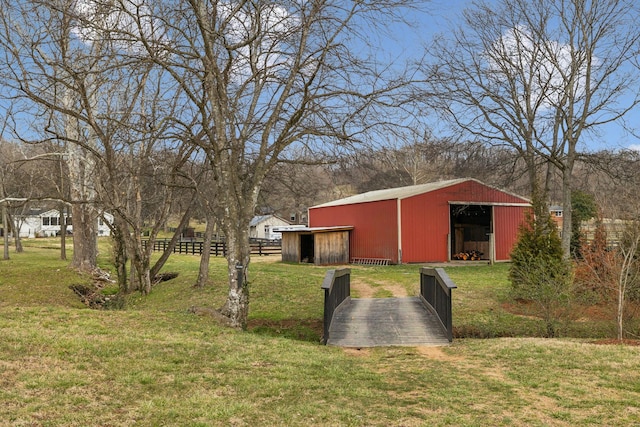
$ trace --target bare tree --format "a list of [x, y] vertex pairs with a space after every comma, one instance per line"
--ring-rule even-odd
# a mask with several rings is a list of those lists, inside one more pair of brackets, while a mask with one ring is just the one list
[[603, 215], [607, 217], [632, 217], [636, 214], [632, 200], [638, 196], [632, 192], [637, 190], [640, 183], [640, 152], [631, 150], [608, 150], [588, 154], [585, 159], [580, 161], [578, 169], [578, 180], [582, 185], [582, 189], [601, 198], [606, 196], [606, 200], [597, 200]]
[[334, 184], [332, 178], [331, 169], [336, 166], [334, 162], [322, 155], [301, 155], [290, 159], [292, 161], [281, 163], [271, 170], [265, 179], [258, 204], [260, 213], [275, 213], [295, 223], [306, 223], [307, 208], [312, 205], [331, 200]]
[[[12, 63], [2, 67], [2, 74], [15, 97], [23, 102], [26, 112], [36, 119], [45, 133], [37, 135], [42, 140], [61, 141], [64, 145], [70, 180], [74, 227], [74, 265], [85, 269], [95, 267], [96, 245], [95, 226], [102, 211], [114, 214], [115, 258], [121, 292], [137, 289], [144, 293], [150, 292], [152, 277], [151, 254], [153, 240], [165, 222], [176, 194], [184, 193], [180, 168], [193, 152], [171, 129], [171, 118], [176, 107], [176, 92], [166, 85], [162, 70], [137, 55], [139, 49], [128, 40], [117, 39], [122, 22], [110, 20], [113, 4], [91, 3], [100, 10], [83, 8], [78, 2], [66, 0], [42, 1], [33, 0], [16, 3], [3, 1], [0, 14], [0, 46]], [[131, 266], [133, 286], [127, 285], [126, 262]], [[141, 240], [146, 226], [151, 242], [147, 245]]]
[[624, 152], [620, 153], [600, 153], [589, 165], [594, 165], [596, 160], [607, 165], [613, 159], [615, 164], [604, 168], [607, 172], [605, 183], [601, 183], [596, 199], [600, 209], [591, 238], [582, 242], [581, 257], [577, 262], [576, 280], [581, 286], [585, 286], [599, 294], [605, 302], [613, 301], [615, 303], [617, 338], [621, 340], [628, 335], [624, 322], [629, 316], [628, 303], [632, 295], [638, 297], [640, 290], [640, 201], [638, 197], [640, 182], [639, 153]]
[[348, 161], [341, 161], [340, 171], [353, 186], [353, 190], [360, 192], [403, 186], [420, 184], [447, 179], [473, 177], [487, 183], [521, 193], [524, 187], [526, 193], [526, 171], [513, 149], [492, 146], [471, 141], [457, 141], [446, 138], [437, 138], [427, 135], [422, 140], [401, 139], [375, 150], [360, 150], [352, 155]]
[[[69, 77], [78, 68], [76, 77], [86, 78], [87, 74], [82, 71], [82, 62], [78, 56], [73, 57], [71, 20], [65, 15], [64, 10], [70, 8], [71, 2], [52, 2], [48, 5], [35, 1], [31, 2], [7, 2], [2, 4], [0, 18], [0, 43], [7, 59], [2, 68], [2, 76], [6, 86], [10, 87], [10, 96], [21, 101], [26, 115], [49, 116], [49, 122], [38, 123], [38, 127], [50, 129], [57, 120], [61, 123], [59, 128], [64, 128], [64, 132], [57, 130], [51, 133], [65, 136], [58, 139], [64, 142], [79, 141], [81, 135], [89, 138], [70, 112], [77, 111], [77, 99], [73, 99], [73, 88], [79, 89]], [[94, 195], [93, 179], [96, 173], [90, 151], [84, 149], [82, 145], [69, 143], [66, 154], [69, 174], [75, 224], [73, 266], [79, 269], [90, 270], [96, 266], [97, 248], [95, 234], [97, 216], [92, 206]], [[44, 135], [31, 133], [25, 129], [14, 129], [17, 138], [42, 139]], [[92, 92], [84, 92], [84, 101], [88, 102]], [[58, 117], [53, 116], [54, 111], [58, 111]]]
[[599, 126], [622, 119], [638, 102], [637, 84], [638, 74], [631, 64], [636, 54], [640, 33], [636, 23], [639, 17], [635, 2], [628, 0], [596, 0], [588, 2], [569, 0], [501, 0], [497, 2], [479, 2], [465, 12], [463, 23], [450, 40], [438, 40], [430, 52], [433, 56], [433, 66], [428, 69], [429, 95], [436, 94], [443, 116], [464, 132], [480, 140], [508, 146], [516, 150], [527, 166], [531, 194], [537, 198], [546, 196], [551, 177], [557, 169], [561, 175], [564, 216], [562, 243], [565, 256], [569, 255], [571, 228], [571, 191], [574, 185], [573, 170], [580, 150], [584, 150], [587, 134], [596, 135]]
[[[228, 299], [222, 311], [236, 327], [246, 327], [249, 298], [247, 274], [250, 259], [249, 226], [265, 176], [283, 157], [289, 148], [306, 145], [314, 150], [325, 150], [331, 145], [355, 140], [371, 127], [370, 117], [389, 117], [378, 114], [382, 105], [388, 106], [398, 102], [390, 97], [392, 87], [398, 88], [404, 83], [386, 81], [371, 58], [357, 55], [371, 52], [357, 31], [372, 31], [383, 22], [398, 19], [394, 14], [397, 7], [411, 3], [403, 0], [352, 2], [331, 1], [299, 2], [242, 1], [230, 2], [190, 0], [185, 2], [147, 2], [144, 8], [131, 9], [122, 1], [121, 8], [138, 27], [149, 27], [151, 31], [134, 34], [130, 31], [122, 31], [121, 38], [136, 36], [145, 48], [150, 59], [169, 73], [180, 89], [186, 106], [184, 113], [175, 118], [181, 122], [190, 142], [202, 150], [214, 174], [212, 185], [218, 198], [215, 210], [217, 219], [226, 238], [229, 286]], [[357, 38], [359, 50], [352, 47]]]
[[605, 302], [613, 300], [615, 304], [617, 337], [621, 341], [625, 336], [625, 319], [627, 315], [627, 306], [630, 294], [640, 288], [640, 263], [638, 259], [640, 252], [640, 223], [637, 218], [633, 219], [623, 219], [615, 217], [604, 218], [600, 216], [597, 221], [593, 240], [584, 243], [581, 249], [582, 259], [578, 260], [577, 283], [602, 295]]
[[10, 142], [0, 139], [0, 199], [4, 199], [3, 206], [6, 210], [5, 214], [7, 225], [13, 236], [15, 251], [19, 253], [23, 251], [20, 233], [25, 215], [30, 207], [29, 201], [43, 196], [45, 190], [41, 187], [42, 181], [40, 168], [27, 160], [34, 155], [34, 147], [26, 147], [18, 142]]
[[640, 220], [636, 219], [628, 221], [624, 229], [622, 239], [615, 253], [618, 258], [617, 266], [618, 273], [616, 282], [617, 300], [617, 311], [616, 322], [618, 333], [618, 339], [622, 340], [624, 336], [624, 322], [626, 311], [626, 305], [628, 301], [628, 294], [633, 290], [637, 291], [640, 286], [640, 263], [638, 259], [640, 254]]
[[[2, 219], [3, 243], [3, 259], [7, 260], [10, 259], [9, 250], [9, 234], [10, 224], [13, 231], [15, 227], [10, 218], [9, 208], [10, 200], [7, 200], [10, 195], [11, 187], [10, 177], [12, 176], [11, 163], [13, 156], [10, 152], [10, 147], [7, 142], [0, 138], [0, 204]], [[14, 193], [12, 196], [16, 196]]]
[[[219, 2], [202, 0], [133, 2], [121, 0], [107, 2], [63, 0], [48, 2], [34, 0], [17, 4], [5, 0], [2, 4], [2, 46], [18, 67], [7, 67], [6, 78], [14, 83], [14, 89], [49, 113], [56, 125], [46, 128], [52, 135], [86, 151], [97, 171], [100, 203], [114, 209], [121, 237], [138, 236], [142, 215], [140, 174], [128, 175], [126, 183], [115, 170], [142, 171], [135, 162], [152, 158], [157, 149], [150, 142], [173, 134], [181, 157], [199, 152], [213, 173], [212, 187], [218, 200], [212, 207], [227, 242], [229, 293], [223, 312], [235, 327], [245, 327], [248, 311], [249, 226], [265, 176], [293, 149], [322, 151], [364, 140], [378, 125], [402, 122], [392, 117], [391, 108], [401, 106], [405, 99], [399, 95], [407, 79], [386, 77], [375, 59], [375, 49], [367, 44], [371, 32], [400, 17], [394, 11], [414, 3], [408, 0], [350, 2], [332, 1], [275, 3], [266, 1]], [[147, 255], [133, 251], [130, 260], [147, 290]], [[172, 182], [180, 176], [173, 168], [165, 170]]]
[[213, 173], [208, 166], [210, 165], [206, 162], [203, 164], [198, 164], [199, 173], [192, 173], [191, 176], [194, 177], [194, 182], [197, 193], [197, 197], [195, 209], [199, 209], [201, 215], [203, 215], [206, 225], [205, 231], [203, 237], [203, 249], [200, 260], [198, 276], [194, 285], [195, 288], [203, 288], [209, 282], [210, 250], [218, 226], [216, 221], [214, 205], [216, 204], [216, 196], [215, 189], [208, 184], [213, 178]]

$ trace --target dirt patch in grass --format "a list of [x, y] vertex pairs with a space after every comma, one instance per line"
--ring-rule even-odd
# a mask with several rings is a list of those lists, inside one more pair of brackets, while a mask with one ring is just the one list
[[408, 297], [407, 289], [403, 286], [395, 283], [383, 283], [373, 286], [359, 279], [352, 279], [350, 285], [352, 290], [358, 295], [358, 298], [374, 298], [376, 294], [380, 293], [381, 290], [386, 290], [394, 297]]
[[349, 356], [358, 357], [366, 357], [370, 355], [372, 351], [368, 348], [344, 348], [344, 353]]
[[452, 355], [444, 352], [442, 347], [432, 346], [418, 346], [417, 349], [419, 354], [426, 358], [434, 360], [451, 362], [464, 360], [464, 358], [460, 356]]
[[540, 319], [540, 316], [530, 314], [534, 309], [532, 303], [528, 302], [523, 302], [519, 301], [515, 303], [513, 302], [505, 302], [501, 304], [501, 308], [507, 312], [517, 316], [523, 318], [535, 320]]
[[392, 293], [394, 297], [407, 297], [408, 295], [406, 288], [400, 285], [396, 284], [386, 284], [385, 283], [384, 288], [388, 290]]
[[272, 254], [270, 255], [265, 255], [261, 256], [257, 255], [253, 255], [252, 254], [250, 263], [272, 263], [281, 262], [282, 258], [280, 254]]
[[350, 284], [351, 290], [357, 294], [359, 298], [372, 298], [375, 293], [375, 289], [370, 285], [366, 283], [361, 280], [352, 278]]

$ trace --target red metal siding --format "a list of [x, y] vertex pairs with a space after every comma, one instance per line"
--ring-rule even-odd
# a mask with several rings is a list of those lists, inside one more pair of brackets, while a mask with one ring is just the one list
[[[516, 204], [529, 203], [526, 199], [486, 186], [478, 182], [470, 180], [448, 187], [414, 196], [401, 200], [402, 263], [438, 261], [447, 261], [449, 257], [448, 250], [450, 227], [450, 203], [455, 202], [479, 204]], [[309, 227], [354, 226], [350, 240], [350, 257], [377, 258], [386, 258], [398, 263], [398, 248], [397, 199], [337, 206], [311, 208], [309, 212]], [[510, 251], [517, 237], [518, 226], [523, 219], [526, 207], [514, 206], [495, 206], [493, 219], [496, 244], [496, 260], [508, 260]]]
[[394, 263], [398, 262], [398, 252], [397, 243], [398, 239], [397, 216], [397, 200], [385, 200], [381, 201], [328, 207], [310, 208], [309, 213], [309, 227], [354, 226], [350, 238], [350, 258], [356, 257], [369, 258], [382, 258], [389, 259]]
[[[467, 181], [459, 184], [419, 195], [402, 200], [401, 214], [402, 220], [402, 261], [406, 263], [417, 262], [448, 261], [448, 242], [450, 230], [450, 202], [465, 202], [481, 204], [502, 203], [528, 203], [525, 199], [486, 186], [474, 181]], [[496, 244], [496, 258], [501, 260], [507, 259], [517, 232], [517, 224], [513, 232], [513, 224], [503, 227], [498, 225], [499, 232], [496, 236], [500, 235], [500, 245]], [[507, 217], [514, 224], [524, 208], [513, 207], [496, 207], [502, 217]], [[494, 218], [494, 223], [498, 224], [498, 219]]]
[[495, 247], [496, 261], [510, 260], [510, 253], [517, 239], [520, 224], [524, 221], [525, 213], [531, 208], [525, 207], [503, 206], [494, 206], [494, 225]]
[[526, 199], [492, 188], [475, 181], [466, 181], [466, 182], [439, 190], [433, 193], [439, 193], [443, 192], [449, 195], [449, 201], [454, 202], [458, 201], [462, 202], [485, 203], [530, 203]]
[[438, 192], [432, 192], [402, 200], [401, 208], [402, 230], [402, 263], [438, 261], [447, 261], [447, 257], [449, 225], [449, 207], [447, 194], [438, 194]]

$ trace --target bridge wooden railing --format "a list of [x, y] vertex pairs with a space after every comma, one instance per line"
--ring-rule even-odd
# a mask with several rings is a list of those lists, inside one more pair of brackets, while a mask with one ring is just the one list
[[450, 342], [453, 340], [452, 313], [452, 306], [451, 302], [452, 290], [457, 287], [442, 268], [422, 268], [420, 271], [420, 295], [427, 308], [434, 312], [438, 317], [443, 328]]
[[350, 269], [344, 268], [345, 269], [331, 270], [327, 271], [321, 287], [324, 291], [324, 317], [323, 322], [324, 328], [322, 341], [325, 345], [329, 338], [329, 329], [336, 309], [343, 303], [348, 304], [350, 300]]

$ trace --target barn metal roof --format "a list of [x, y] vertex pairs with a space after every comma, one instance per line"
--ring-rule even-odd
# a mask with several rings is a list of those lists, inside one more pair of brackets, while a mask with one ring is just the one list
[[396, 199], [402, 199], [429, 192], [464, 182], [469, 179], [456, 179], [452, 180], [442, 181], [425, 184], [372, 191], [360, 194], [314, 206], [314, 208], [344, 205]]
[[[387, 200], [403, 199], [430, 192], [469, 181], [474, 181], [485, 186], [492, 187], [472, 178], [460, 178], [456, 179], [448, 180], [424, 184], [372, 191], [317, 205], [312, 207], [313, 208], [336, 206]], [[507, 192], [503, 190], [498, 190], [504, 193], [510, 194], [521, 199], [526, 202], [530, 202], [527, 199], [512, 193]]]

